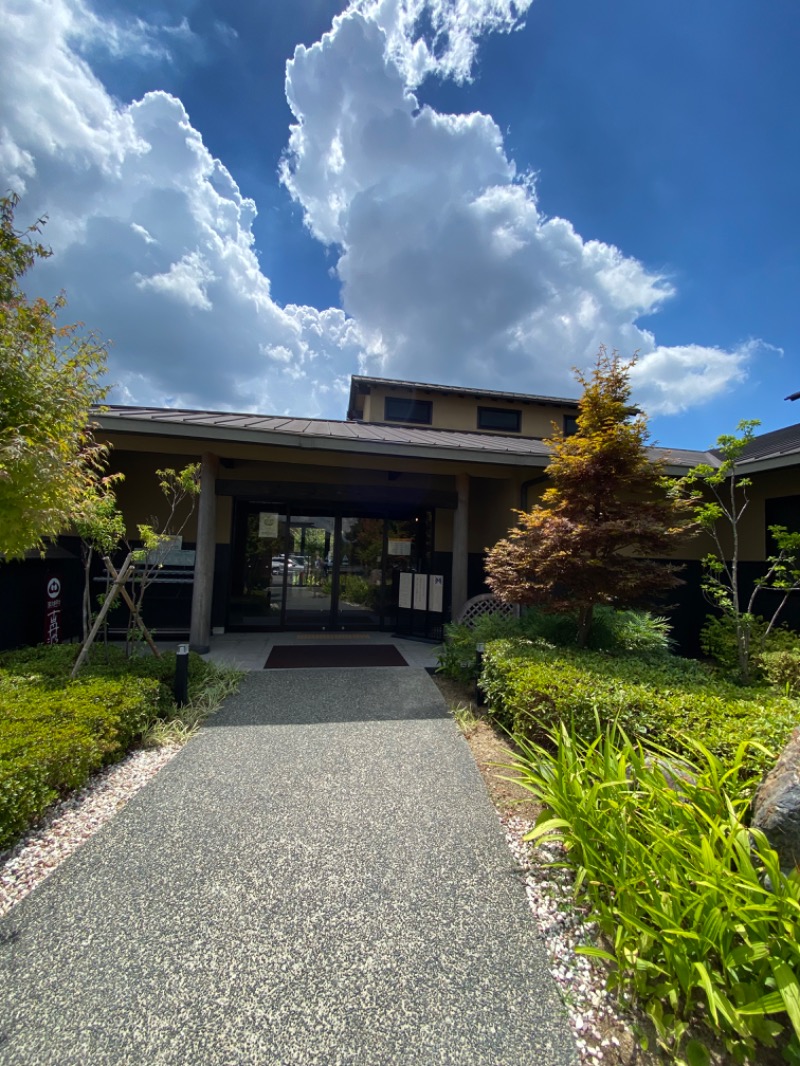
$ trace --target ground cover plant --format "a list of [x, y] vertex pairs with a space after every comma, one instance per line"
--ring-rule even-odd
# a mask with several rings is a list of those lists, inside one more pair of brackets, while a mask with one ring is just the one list
[[[645, 1009], [654, 1025], [660, 1045], [674, 1061], [696, 1066], [710, 1062], [709, 1046], [721, 1041], [730, 1063], [765, 1062], [763, 1049], [779, 1045], [787, 1062], [800, 1063], [800, 947], [797, 936], [800, 919], [800, 879], [782, 874], [777, 856], [761, 834], [746, 828], [746, 812], [755, 780], [750, 771], [753, 743], [741, 743], [724, 763], [697, 741], [685, 737], [680, 751], [660, 746], [643, 747], [614, 725], [601, 732], [598, 722], [591, 742], [567, 725], [542, 726], [542, 743], [518, 734], [514, 774], [545, 807], [529, 841], [557, 834], [566, 846], [566, 862], [574, 871], [576, 895], [589, 904], [603, 938], [600, 945], [583, 949], [611, 963], [610, 982]], [[703, 1037], [703, 1025], [714, 1032], [712, 1041]]]
[[189, 700], [186, 707], [177, 709], [172, 698], [176, 656], [169, 652], [160, 659], [144, 655], [127, 658], [118, 647], [96, 647], [79, 680], [71, 681], [69, 675], [79, 648], [74, 644], [28, 648], [0, 655], [0, 849], [8, 846], [42, 814], [46, 807], [68, 791], [82, 786], [93, 772], [123, 756], [133, 745], [183, 740], [197, 724], [238, 682], [238, 675], [189, 655]]

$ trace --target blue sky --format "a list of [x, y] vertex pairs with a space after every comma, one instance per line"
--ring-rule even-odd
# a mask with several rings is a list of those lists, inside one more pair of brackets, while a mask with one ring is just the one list
[[6, 32], [0, 45], [0, 177], [22, 195], [19, 222], [46, 213], [53, 257], [30, 278], [31, 291], [67, 291], [70, 313], [113, 340], [110, 362], [118, 402], [271, 411], [343, 418], [349, 374], [356, 372], [538, 393], [576, 395], [571, 366], [589, 367], [599, 343], [641, 356], [633, 375], [636, 400], [650, 413], [653, 436], [666, 445], [705, 447], [743, 418], [760, 418], [764, 430], [800, 421], [800, 406], [783, 399], [800, 388], [796, 180], [800, 132], [793, 110], [800, 95], [800, 18], [791, 0], [713, 3], [569, 0], [374, 0], [234, 4], [213, 0], [0, 0]]

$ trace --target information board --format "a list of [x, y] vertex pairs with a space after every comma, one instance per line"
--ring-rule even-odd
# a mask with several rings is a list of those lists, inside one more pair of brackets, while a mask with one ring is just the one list
[[278, 523], [279, 515], [276, 513], [259, 512], [258, 538], [276, 538], [278, 535]]
[[399, 577], [398, 604], [398, 608], [410, 609], [412, 604], [412, 580], [414, 575], [407, 572], [402, 572]]
[[427, 610], [428, 579], [428, 575], [424, 574], [414, 574], [414, 593], [413, 606], [415, 610]]
[[429, 580], [428, 603], [428, 610], [432, 612], [441, 613], [443, 608], [444, 579], [443, 575], [430, 575]]

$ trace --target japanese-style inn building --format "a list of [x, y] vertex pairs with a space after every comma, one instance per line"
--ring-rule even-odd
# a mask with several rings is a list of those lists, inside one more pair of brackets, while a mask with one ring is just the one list
[[[439, 637], [442, 623], [456, 617], [468, 598], [484, 591], [483, 553], [515, 524], [515, 510], [530, 507], [544, 488], [549, 449], [543, 442], [556, 425], [568, 434], [576, 427], [577, 400], [353, 376], [345, 421], [113, 405], [96, 416], [96, 436], [112, 444], [111, 465], [126, 476], [117, 493], [130, 537], [162, 507], [155, 470], [201, 462], [200, 501], [148, 596], [149, 622], [162, 632], [189, 632], [193, 649], [207, 649], [212, 632], [239, 630], [389, 630]], [[745, 458], [753, 479], [753, 502], [744, 530], [744, 558], [755, 565], [768, 555], [766, 526], [778, 521], [800, 529], [800, 426], [758, 437]], [[717, 463], [714, 453], [654, 448], [652, 454], [665, 458], [668, 474], [681, 475], [700, 462]], [[708, 545], [695, 540], [679, 553], [696, 575]], [[684, 614], [696, 613], [698, 590], [680, 597]]]

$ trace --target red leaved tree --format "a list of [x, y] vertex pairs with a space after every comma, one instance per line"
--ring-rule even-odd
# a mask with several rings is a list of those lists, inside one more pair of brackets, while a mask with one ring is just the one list
[[647, 424], [645, 416], [630, 407], [629, 364], [602, 348], [590, 377], [575, 371], [584, 391], [579, 403], [577, 433], [566, 437], [558, 429], [549, 441], [553, 455], [547, 470], [550, 483], [539, 503], [528, 512], [519, 512], [520, 525], [487, 552], [487, 581], [493, 592], [506, 602], [536, 606], [552, 612], [578, 611], [577, 644], [586, 646], [595, 606], [631, 607], [642, 603], [653, 594], [681, 583], [674, 566], [653, 560], [668, 554], [678, 541], [694, 531], [690, 500], [681, 497], [679, 487], [665, 476], [663, 461], [656, 461], [646, 452]]

